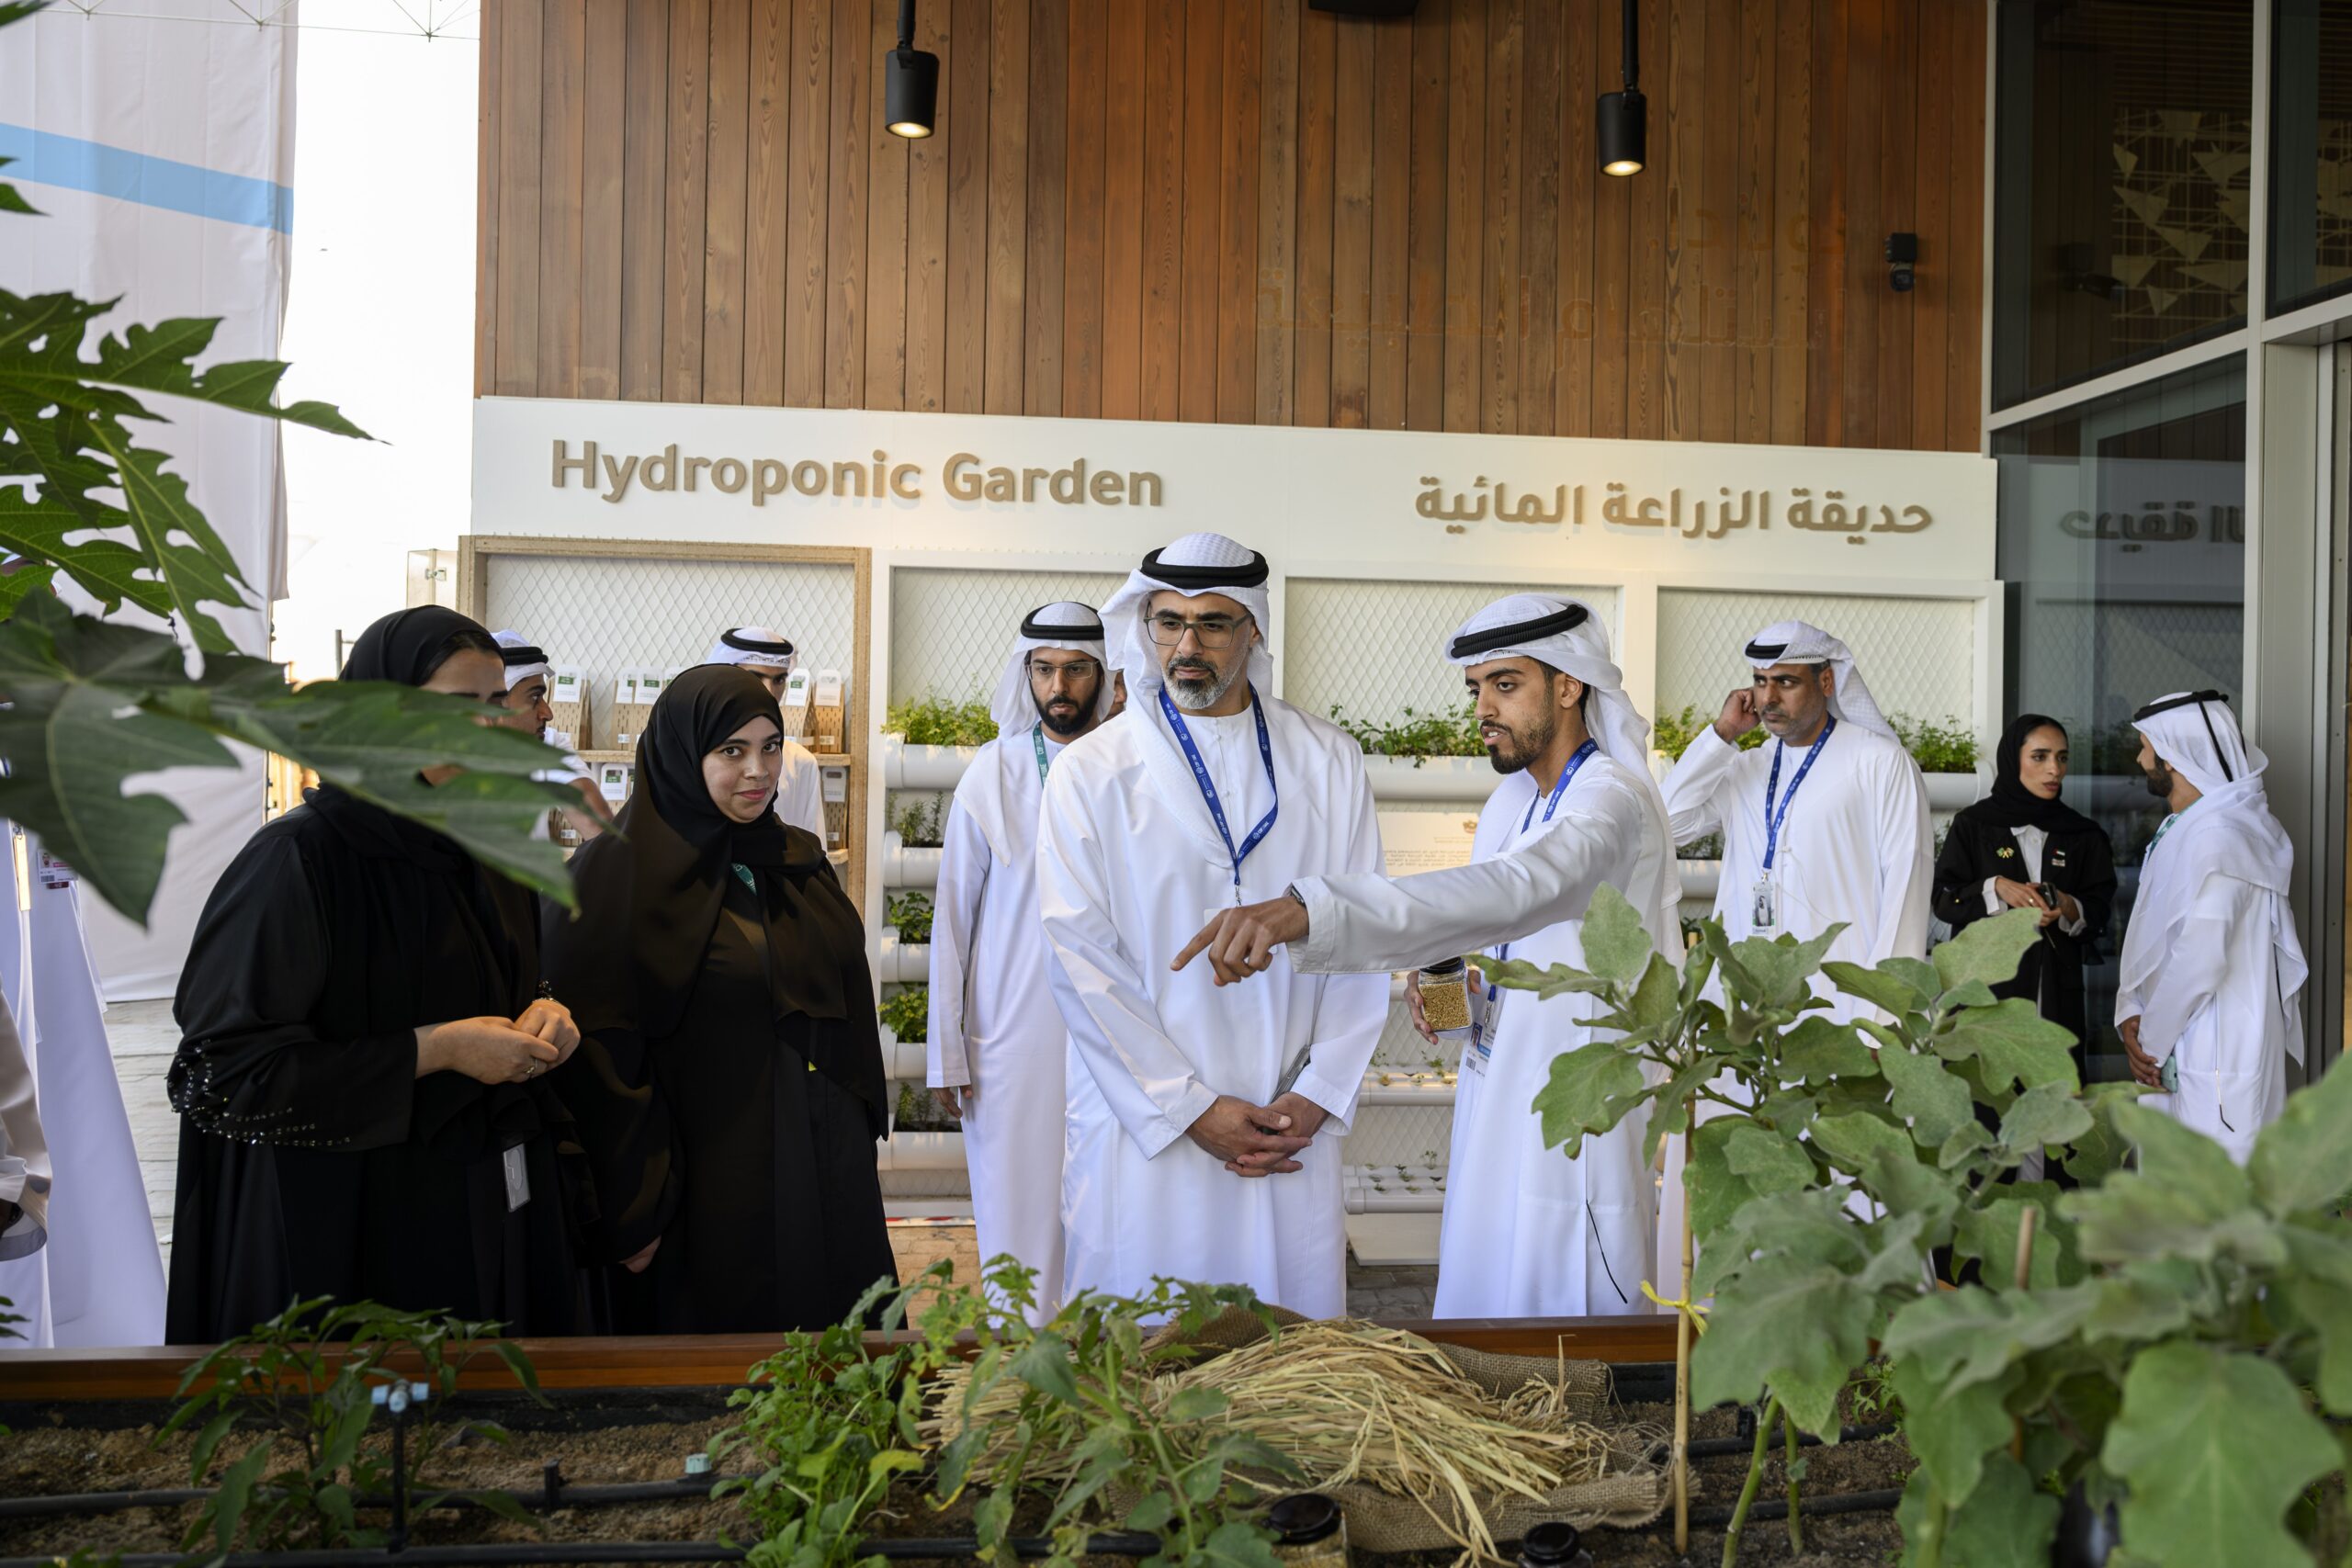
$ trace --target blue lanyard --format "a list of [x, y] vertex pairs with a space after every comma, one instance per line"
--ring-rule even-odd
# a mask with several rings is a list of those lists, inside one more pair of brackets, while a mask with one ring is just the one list
[[1035, 746], [1036, 764], [1041, 784], [1046, 780], [1051, 763], [1042, 734], [1043, 722], [1033, 728], [1032, 735]]
[[[1598, 750], [1596, 742], [1588, 739], [1572, 756], [1545, 802], [1544, 821], [1551, 821], [1558, 805], [1570, 783], [1581, 767]], [[1532, 822], [1536, 798], [1532, 796], [1521, 829], [1523, 834]], [[1510, 944], [1505, 942], [1497, 951], [1498, 961], [1509, 959]], [[1498, 995], [1498, 987], [1491, 983], [1486, 992], [1490, 1007]]]
[[1777, 850], [1778, 836], [1801, 785], [1836, 727], [1837, 719], [1833, 716], [1826, 719], [1822, 733], [1808, 750], [1804, 761], [1792, 779], [1788, 795], [1781, 800], [1778, 814], [1774, 813], [1774, 804], [1785, 748], [1785, 743], [1776, 742], [1773, 762], [1769, 781], [1765, 807], [1768, 835], [1762, 864], [1767, 874], [1773, 869]]
[[1197, 784], [1230, 857], [1237, 903], [1239, 897], [1241, 864], [1274, 827], [1279, 812], [1279, 792], [1272, 755], [1270, 733], [1260, 701], [1252, 687], [1251, 705], [1259, 746], [1274, 803], [1237, 848], [1217, 790], [1182, 716], [1162, 687], [1158, 692], [1159, 705], [1192, 768]]
[[[1544, 819], [1546, 823], [1552, 820], [1557, 807], [1570, 783], [1580, 767], [1597, 750], [1597, 743], [1589, 739], [1577, 750], [1564, 768], [1560, 777], [1544, 802]], [[1523, 834], [1532, 823], [1536, 800], [1532, 796], [1521, 829]]]

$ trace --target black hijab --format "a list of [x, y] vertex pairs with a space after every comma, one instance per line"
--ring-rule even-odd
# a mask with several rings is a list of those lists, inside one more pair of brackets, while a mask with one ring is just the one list
[[2026, 787], [2021, 781], [2021, 760], [2024, 744], [2036, 729], [2052, 728], [2064, 736], [2065, 728], [2055, 719], [2041, 714], [2023, 714], [2012, 720], [2000, 738], [1996, 751], [1996, 777], [1989, 796], [1968, 809], [1971, 816], [1994, 827], [2008, 829], [2030, 826], [2050, 833], [2098, 831], [2097, 823], [2057, 800], [2045, 799]]
[[778, 1008], [824, 1020], [847, 1017], [842, 946], [863, 961], [863, 932], [853, 908], [833, 887], [821, 845], [812, 833], [785, 824], [770, 810], [750, 825], [734, 822], [711, 800], [702, 770], [703, 757], [749, 723], [764, 716], [782, 729], [779, 705], [760, 679], [741, 665], [703, 665], [669, 682], [654, 705], [637, 749], [633, 794], [617, 817], [617, 832], [593, 840], [572, 858], [582, 915], [567, 927], [552, 910], [547, 958], [553, 987], [583, 1028], [635, 1027], [650, 1039], [667, 1035], [684, 1011], [719, 918], [721, 903], [738, 863], [771, 874], [760, 879]]
[[[350, 648], [339, 678], [345, 682], [377, 681], [420, 688], [445, 660], [450, 638], [463, 633], [474, 633], [486, 649], [496, 649], [495, 638], [478, 623], [452, 609], [425, 604], [388, 615], [370, 624]], [[306, 802], [359, 852], [381, 857], [407, 859], [425, 868], [457, 874], [472, 863], [463, 850], [446, 836], [328, 785], [306, 792]]]

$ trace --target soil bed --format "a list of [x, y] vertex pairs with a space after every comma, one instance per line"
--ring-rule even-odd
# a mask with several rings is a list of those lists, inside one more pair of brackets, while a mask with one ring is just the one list
[[[730, 1425], [723, 1391], [696, 1389], [558, 1394], [550, 1411], [512, 1396], [469, 1393], [450, 1412], [506, 1425], [513, 1439], [504, 1446], [478, 1441], [439, 1450], [427, 1468], [438, 1485], [539, 1489], [546, 1461], [558, 1460], [568, 1485], [681, 1480], [686, 1460]], [[143, 1403], [0, 1409], [0, 1424], [14, 1429], [0, 1443], [0, 1497], [187, 1486], [188, 1434], [152, 1444], [168, 1406]], [[474, 1509], [413, 1515], [413, 1544], [551, 1541], [747, 1541], [749, 1524], [733, 1503], [689, 1499], [559, 1509], [540, 1516], [537, 1529]], [[0, 1520], [0, 1559], [175, 1550], [196, 1511], [193, 1506]], [[1890, 1512], [1806, 1517], [1804, 1555], [1791, 1556], [1784, 1520], [1750, 1520], [1740, 1562], [1810, 1568], [1886, 1563], [1900, 1553], [1900, 1536]], [[1913, 1463], [1899, 1438], [1804, 1449], [1807, 1496], [1900, 1489]], [[1591, 1530], [1585, 1540], [1597, 1568], [1664, 1568], [1687, 1562], [1710, 1567], [1721, 1561], [1722, 1529], [1694, 1528], [1687, 1559], [1672, 1551], [1670, 1514], [1645, 1530]], [[874, 1534], [912, 1537], [968, 1536], [971, 1499], [944, 1512], [931, 1508], [915, 1480], [897, 1486]], [[1745, 1453], [1697, 1460], [1695, 1508], [1727, 1507], [1736, 1501], [1747, 1461]], [[1356, 1552], [1359, 1568], [1451, 1568], [1452, 1551], [1382, 1555]], [[1738, 1413], [1724, 1408], [1693, 1416], [1693, 1438], [1731, 1438]], [[1670, 1406], [1645, 1401], [1622, 1406], [1622, 1419], [1670, 1427]], [[1758, 1501], [1784, 1496], [1783, 1463], [1776, 1438]], [[1014, 1534], [1038, 1534], [1046, 1506], [1032, 1497], [1017, 1511]], [[1645, 1394], [1657, 1388], [1654, 1373], [1628, 1369], [1622, 1386]], [[1101, 1559], [1102, 1568], [1131, 1568], [1125, 1559]], [[748, 1457], [719, 1464], [719, 1469], [749, 1469]]]

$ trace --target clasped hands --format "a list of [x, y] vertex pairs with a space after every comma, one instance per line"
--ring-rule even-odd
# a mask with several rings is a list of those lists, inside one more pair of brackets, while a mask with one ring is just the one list
[[577, 1047], [581, 1036], [567, 1007], [550, 998], [537, 998], [512, 1021], [493, 1014], [416, 1027], [418, 1078], [441, 1070], [453, 1070], [486, 1084], [520, 1083], [564, 1063]]
[[1328, 1116], [1326, 1110], [1293, 1090], [1278, 1096], [1264, 1107], [1235, 1096], [1222, 1095], [1187, 1128], [1187, 1135], [1205, 1152], [1223, 1162], [1227, 1171], [1251, 1179], [1298, 1171], [1303, 1167], [1294, 1156], [1307, 1148]]

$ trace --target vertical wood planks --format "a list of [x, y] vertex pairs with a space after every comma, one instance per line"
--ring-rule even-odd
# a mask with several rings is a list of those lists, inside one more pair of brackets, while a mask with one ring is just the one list
[[498, 313], [500, 184], [499, 175], [505, 99], [499, 78], [502, 27], [485, 17], [481, 24], [477, 78], [477, 205], [476, 310], [473, 385], [476, 397], [496, 393], [496, 327]]
[[1104, 143], [1101, 415], [1134, 419], [1141, 414], [1145, 179], [1144, 164], [1146, 0], [1107, 0]]
[[582, 124], [580, 284], [575, 321], [579, 344], [578, 396], [611, 400], [620, 395], [625, 160], [628, 6], [601, 0], [586, 6]]
[[1770, 361], [1771, 405], [1769, 441], [1790, 445], [1802, 444], [1805, 434], [1806, 282], [1809, 269], [1812, 113], [1812, 8], [1808, 0], [1781, 0], [1775, 42], [1778, 92], [1774, 111], [1774, 171], [1770, 242], [1772, 281]]
[[1364, 428], [1369, 424], [1372, 210], [1374, 39], [1372, 27], [1350, 24], [1338, 28], [1335, 43], [1331, 299], [1331, 424], [1339, 428]]
[[1539, 434], [1553, 432], [1558, 416], [1560, 236], [1559, 218], [1562, 144], [1560, 113], [1564, 8], [1558, 0], [1524, 0], [1522, 219], [1520, 231], [1519, 271], [1523, 309], [1516, 341], [1520, 405], [1518, 429]]
[[1300, 138], [1298, 197], [1298, 300], [1296, 423], [1323, 427], [1332, 423], [1335, 158], [1337, 24], [1329, 13], [1304, 11], [1300, 20]]
[[953, 34], [946, 0], [935, 0], [919, 12], [916, 47], [941, 57], [940, 92], [933, 135], [915, 142], [908, 151], [906, 223], [908, 232], [904, 317], [905, 408], [919, 412], [941, 412], [947, 408], [945, 344], [953, 326], [947, 314], [949, 174], [952, 159], [948, 130], [956, 108], [956, 64], [963, 57], [963, 40]]
[[828, 191], [823, 272], [825, 404], [838, 409], [866, 406], [865, 389], [865, 350], [864, 319], [867, 277], [859, 265], [866, 229], [866, 200], [871, 155], [866, 138], [876, 110], [870, 95], [879, 80], [870, 73], [871, 25], [866, 0], [834, 0], [829, 37], [832, 54], [826, 75], [831, 93], [825, 167]]
[[985, 338], [983, 412], [1017, 414], [1023, 411], [1029, 130], [1028, 95], [1030, 0], [991, 0]]
[[1443, 401], [1443, 428], [1451, 432], [1478, 429], [1479, 347], [1484, 301], [1480, 274], [1484, 231], [1487, 0], [1458, 0], [1452, 9], [1448, 39], [1446, 241]]
[[543, 57], [541, 5], [531, 0], [498, 8], [501, 125], [496, 188], [498, 226], [494, 389], [503, 395], [531, 395], [537, 391], [539, 367], [537, 349], [541, 234], [540, 191]]
[[1090, 0], [1030, 0], [1030, 38], [1027, 233], [1023, 346], [1023, 411], [1035, 416], [1061, 413], [1067, 205], [1064, 187], [1068, 175], [1067, 131], [1071, 9]]
[[671, 0], [669, 34], [667, 204], [663, 240], [662, 397], [673, 401], [698, 401], [702, 394], [707, 132], [707, 78], [709, 49], [709, 0]]
[[1182, 223], [1178, 398], [1180, 417], [1193, 423], [1216, 419], [1217, 363], [1218, 258], [1222, 209], [1224, 8], [1219, 0], [1183, 0], [1183, 48], [1185, 117], [1183, 130]]
[[[910, 204], [914, 150], [937, 138], [937, 118], [933, 138], [908, 140], [892, 133], [886, 122], [882, 95], [888, 56], [896, 44], [896, 6], [888, 0], [862, 0], [871, 41], [865, 69], [866, 112], [865, 132], [868, 163], [866, 228], [863, 255], [855, 261], [865, 274], [865, 406], [896, 410], [907, 406], [907, 331], [910, 252]], [[944, 0], [934, 0], [931, 11], [944, 10]]]
[[626, 121], [622, 128], [622, 209], [620, 301], [620, 398], [627, 400], [655, 400], [663, 397], [662, 343], [666, 311], [663, 290], [667, 207], [669, 0], [627, 0], [628, 59], [625, 87]]
[[551, 396], [578, 397], [581, 340], [586, 17], [582, 0], [547, 0], [542, 11], [539, 258], [537, 293], [537, 385]]
[[993, 45], [992, 0], [954, 0], [949, 54], [942, 62], [953, 78], [947, 99], [947, 231], [943, 402], [948, 412], [978, 412], [985, 407], [985, 329], [988, 308], [988, 244]]
[[1293, 423], [1295, 389], [1297, 309], [1297, 177], [1299, 145], [1299, 24], [1296, 9], [1278, 0], [1260, 6], [1263, 32], [1259, 144], [1257, 265], [1254, 304], [1256, 380], [1252, 416], [1260, 424]]
[[1179, 365], [1181, 355], [1183, 234], [1182, 176], [1185, 111], [1183, 68], [1183, 8], [1170, 0], [1145, 0], [1144, 51], [1143, 170], [1140, 417], [1168, 421], [1179, 417]]
[[1107, 191], [1106, 91], [1108, 18], [1103, 6], [1080, 2], [1069, 9], [1065, 194], [1067, 215], [1063, 298], [1061, 412], [1068, 417], [1094, 418], [1102, 413]]
[[[1410, 141], [1408, 175], [1406, 425], [1418, 431], [1443, 428], [1445, 364], [1449, 85], [1450, 31], [1446, 18], [1437, 7], [1423, 5], [1416, 12], [1411, 24]], [[1408, 112], [1401, 103], [1390, 112]]]
[[749, 36], [749, 0], [711, 0], [704, 299], [702, 400], [716, 403], [741, 403], [745, 371], [745, 270], [749, 56], [739, 41]]

